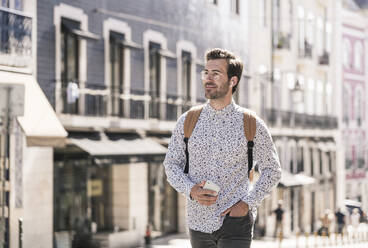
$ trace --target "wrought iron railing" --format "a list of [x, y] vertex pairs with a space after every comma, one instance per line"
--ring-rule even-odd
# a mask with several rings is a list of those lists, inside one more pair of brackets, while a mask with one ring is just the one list
[[321, 129], [336, 129], [338, 124], [336, 117], [328, 116], [321, 116], [305, 114], [291, 112], [273, 109], [266, 109], [266, 118], [268, 125], [272, 126], [291, 127], [289, 128], [298, 127], [304, 128]]
[[329, 53], [325, 51], [324, 51], [322, 55], [320, 56], [319, 57], [319, 64], [324, 65], [329, 65]]
[[291, 36], [292, 35], [279, 32], [277, 35], [277, 43], [275, 44], [275, 48], [280, 49], [290, 49], [290, 44]]
[[65, 80], [61, 82], [61, 91], [60, 96], [61, 102], [61, 113], [66, 114], [90, 116], [115, 116], [123, 118], [141, 119], [149, 118], [172, 121], [176, 121], [178, 117], [192, 106], [190, 99], [173, 94], [166, 94], [165, 98], [155, 92], [149, 92], [138, 89], [131, 89], [129, 93], [125, 93], [122, 88], [110, 87], [101, 84], [92, 84], [86, 83], [82, 84], [75, 80]]
[[304, 57], [308, 58], [312, 58], [312, 52], [313, 48], [312, 44], [311, 44], [307, 41], [305, 41], [304, 46]]
[[32, 63], [32, 18], [26, 15], [19, 11], [8, 9], [0, 6], [0, 65], [10, 66], [14, 67], [25, 68], [29, 68]]

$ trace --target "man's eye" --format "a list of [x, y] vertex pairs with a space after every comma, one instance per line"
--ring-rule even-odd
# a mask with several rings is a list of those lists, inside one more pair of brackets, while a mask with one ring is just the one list
[[214, 72], [213, 74], [214, 76], [218, 76], [221, 75], [217, 72]]

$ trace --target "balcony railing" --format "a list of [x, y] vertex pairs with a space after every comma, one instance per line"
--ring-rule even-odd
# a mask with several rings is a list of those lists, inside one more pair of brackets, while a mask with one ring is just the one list
[[0, 7], [0, 65], [15, 67], [24, 69], [30, 68], [32, 64], [32, 18], [22, 13], [22, 12]]
[[277, 49], [290, 49], [290, 45], [291, 35], [289, 34], [285, 34], [280, 32], [280, 33], [277, 34], [277, 43], [275, 44]]
[[329, 65], [329, 53], [325, 51], [324, 51], [322, 55], [320, 56], [319, 57], [319, 64], [322, 65]]
[[87, 83], [83, 86], [77, 82], [70, 80], [61, 84], [61, 98], [62, 104], [61, 112], [65, 114], [100, 117], [107, 116], [115, 116], [123, 118], [140, 119], [146, 119], [146, 111], [148, 111], [147, 117], [150, 118], [171, 121], [176, 121], [178, 117], [192, 106], [189, 98], [184, 98], [180, 96], [172, 94], [167, 94], [164, 102], [162, 98], [157, 96], [157, 92], [146, 92], [143, 90], [130, 90], [130, 94], [124, 93], [122, 89], [110, 88], [103, 85], [93, 85]]
[[298, 127], [302, 128], [323, 129], [337, 129], [337, 118], [330, 116], [320, 116], [304, 114], [278, 110], [272, 109], [266, 109], [266, 118], [268, 125], [273, 126], [277, 126], [291, 128]]
[[308, 58], [312, 58], [312, 51], [313, 47], [312, 44], [311, 44], [307, 41], [305, 41], [304, 44], [304, 57]]

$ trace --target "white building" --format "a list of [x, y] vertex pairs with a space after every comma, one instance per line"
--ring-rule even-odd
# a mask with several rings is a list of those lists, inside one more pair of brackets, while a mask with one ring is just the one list
[[335, 75], [336, 61], [335, 44], [331, 41], [335, 40], [336, 1], [305, 1], [299, 0], [291, 1], [281, 0], [269, 1], [251, 1], [249, 10], [250, 40], [249, 73], [251, 77], [250, 91], [250, 107], [263, 117], [270, 128], [280, 158], [283, 174], [279, 187], [273, 191], [271, 195], [259, 209], [259, 216], [255, 231], [263, 232], [267, 235], [273, 235], [275, 218], [271, 211], [276, 208], [278, 200], [283, 200], [285, 212], [284, 219], [284, 235], [299, 232], [315, 232], [319, 226], [319, 218], [325, 209], [335, 210], [336, 206], [342, 203], [343, 197], [343, 189], [338, 185], [344, 185], [343, 163], [339, 157], [340, 141], [337, 125], [337, 119], [339, 112], [334, 95], [339, 94]]
[[[20, 247], [19, 239], [24, 247], [46, 247], [52, 247], [53, 241], [53, 147], [64, 146], [67, 134], [35, 78], [36, 70], [36, 15], [36, 1], [21, 1], [11, 0], [0, 3], [0, 14], [1, 18], [0, 27], [0, 93], [2, 102], [0, 116], [1, 139], [0, 146], [1, 152], [0, 165], [4, 175], [1, 179], [3, 187], [3, 194], [1, 206], [3, 207], [4, 219], [1, 223], [5, 225], [0, 238], [2, 247]], [[11, 113], [9, 121], [10, 135], [6, 139], [6, 107], [11, 107]], [[7, 88], [12, 89], [10, 104], [5, 103]], [[22, 94], [15, 94], [14, 86], [24, 88], [24, 100]], [[18, 117], [13, 116], [13, 110], [21, 108], [22, 115]]]

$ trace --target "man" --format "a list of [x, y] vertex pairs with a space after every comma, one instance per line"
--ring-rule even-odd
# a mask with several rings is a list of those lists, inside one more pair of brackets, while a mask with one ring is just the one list
[[342, 212], [340, 208], [337, 209], [339, 210], [335, 213], [337, 225], [337, 232], [338, 234], [342, 234], [345, 224], [345, 214], [343, 213]]
[[[232, 99], [232, 94], [236, 89], [241, 77], [243, 65], [241, 61], [228, 51], [220, 49], [214, 49], [206, 52], [206, 64], [202, 74], [202, 81], [205, 92], [205, 97], [209, 100], [204, 106], [188, 143], [189, 159], [189, 174], [183, 172], [186, 161], [184, 137], [184, 122], [187, 112], [180, 117], [172, 135], [168, 151], [164, 163], [166, 174], [169, 182], [177, 191], [186, 195], [187, 199], [187, 221], [189, 229], [191, 243], [193, 248], [238, 247], [250, 247], [252, 236], [252, 230], [257, 207], [265, 197], [277, 183], [281, 176], [281, 170], [277, 154], [269, 132], [262, 120], [257, 117], [256, 124], [256, 134], [254, 140], [254, 159], [257, 163], [261, 176], [251, 191], [248, 177], [247, 142], [245, 137], [243, 117], [245, 110], [234, 103]], [[215, 192], [202, 188], [208, 180], [221, 187], [217, 196]]]
[[282, 208], [282, 201], [281, 199], [278, 203], [278, 207], [273, 211], [275, 213], [276, 217], [276, 223], [274, 236], [277, 237], [278, 237], [277, 235], [281, 232], [282, 234], [283, 230], [283, 218], [284, 210]]

